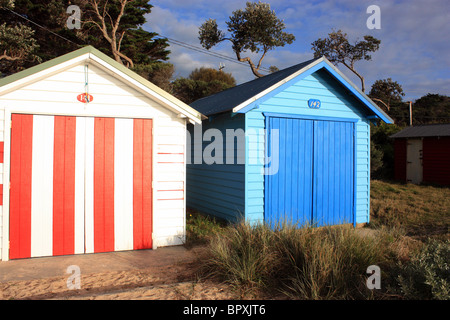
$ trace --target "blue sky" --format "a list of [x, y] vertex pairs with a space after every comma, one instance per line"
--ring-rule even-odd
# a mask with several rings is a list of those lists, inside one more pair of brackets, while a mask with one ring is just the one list
[[[285, 20], [286, 31], [295, 35], [296, 40], [293, 44], [270, 51], [263, 61], [263, 67], [274, 65], [281, 69], [300, 63], [313, 57], [311, 43], [317, 39], [326, 37], [329, 32], [340, 29], [348, 34], [350, 41], [362, 39], [364, 35], [371, 35], [381, 40], [380, 49], [372, 55], [372, 61], [361, 61], [356, 64], [356, 69], [366, 78], [366, 94], [376, 79], [391, 78], [402, 85], [406, 95], [403, 100], [414, 100], [428, 93], [436, 93], [450, 95], [450, 2], [446, 0], [427, 0], [381, 1], [351, 0], [341, 1], [266, 0], [279, 18]], [[245, 8], [246, 0], [227, 0], [223, 1], [209, 0], [154, 0], [149, 2], [154, 6], [152, 13], [148, 15], [144, 29], [156, 32], [163, 36], [201, 47], [198, 37], [198, 28], [206, 20], [210, 18], [216, 19], [220, 28], [226, 31], [226, 22], [233, 11]], [[220, 63], [224, 63], [226, 72], [232, 73], [239, 83], [248, 81], [254, 78], [248, 66], [244, 66], [171, 44], [170, 62], [175, 65], [175, 77], [187, 77], [193, 69], [204, 66], [218, 69]], [[366, 11], [370, 5], [378, 5], [381, 10], [381, 29], [368, 30], [366, 23], [370, 15]], [[222, 43], [211, 50], [227, 56], [234, 57], [231, 47], [228, 43]], [[356, 85], [360, 86], [360, 80], [343, 66], [339, 64], [338, 68], [346, 74]]]

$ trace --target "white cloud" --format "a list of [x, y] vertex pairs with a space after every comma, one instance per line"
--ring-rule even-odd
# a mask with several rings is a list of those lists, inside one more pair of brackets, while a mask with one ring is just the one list
[[[288, 67], [312, 58], [311, 43], [319, 37], [325, 37], [333, 29], [341, 29], [348, 34], [351, 40], [361, 39], [364, 35], [369, 34], [381, 40], [380, 50], [372, 55], [373, 61], [361, 61], [356, 64], [357, 68], [366, 78], [366, 93], [374, 81], [390, 77], [402, 84], [406, 94], [405, 100], [417, 98], [429, 92], [438, 92], [442, 94], [449, 94], [450, 75], [450, 38], [448, 0], [430, 0], [425, 2], [418, 0], [405, 0], [393, 2], [370, 0], [309, 1], [305, 0], [266, 0], [276, 12], [278, 17], [284, 20], [288, 31], [297, 36], [294, 44], [269, 52], [263, 62], [264, 68], [274, 65], [281, 69]], [[145, 27], [162, 35], [200, 47], [198, 36], [198, 28], [207, 18], [216, 18], [220, 27], [225, 28], [225, 22], [234, 10], [245, 7], [246, 0], [213, 1], [199, 0], [154, 0], [152, 12]], [[221, 62], [226, 64], [225, 72], [231, 72], [239, 83], [253, 79], [250, 68], [171, 44], [171, 62], [175, 65], [177, 75], [186, 76], [196, 67], [205, 66], [217, 68]], [[373, 4], [379, 5], [381, 9], [381, 30], [368, 30], [365, 22], [369, 16], [366, 12], [367, 7]], [[212, 49], [228, 56], [234, 57], [232, 50], [228, 44], [223, 44]], [[359, 79], [342, 66], [338, 67], [359, 86]]]

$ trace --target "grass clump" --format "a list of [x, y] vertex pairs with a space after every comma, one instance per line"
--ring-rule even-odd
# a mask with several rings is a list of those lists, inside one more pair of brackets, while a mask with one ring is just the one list
[[208, 265], [209, 269], [213, 275], [220, 277], [235, 287], [243, 290], [243, 292], [250, 290], [262, 288], [266, 286], [272, 272], [272, 269], [275, 262], [275, 258], [272, 246], [273, 236], [269, 229], [261, 225], [251, 226], [245, 223], [242, 223], [228, 228], [219, 236], [214, 237], [209, 244], [210, 258]]
[[371, 265], [385, 266], [389, 256], [388, 247], [382, 246], [382, 238], [361, 236], [353, 229], [340, 226], [340, 227], [309, 228], [297, 230], [292, 228], [287, 228], [278, 232], [279, 244], [277, 249], [281, 262], [285, 267], [280, 276], [286, 275], [283, 285], [286, 289], [285, 293], [292, 298], [319, 299], [349, 299], [366, 298], [372, 296], [372, 291], [367, 290], [365, 283], [367, 267]]
[[213, 239], [210, 244], [210, 256], [209, 267], [212, 272], [241, 290], [263, 289], [267, 292], [278, 292], [295, 299], [353, 299], [370, 297], [373, 293], [365, 288], [366, 269], [369, 265], [384, 265], [389, 257], [387, 246], [382, 245], [380, 239], [371, 237], [361, 236], [353, 229], [341, 226], [335, 227], [311, 228], [307, 227], [299, 229], [292, 226], [288, 226], [272, 229], [265, 225], [251, 226], [245, 223], [228, 228], [221, 236]]

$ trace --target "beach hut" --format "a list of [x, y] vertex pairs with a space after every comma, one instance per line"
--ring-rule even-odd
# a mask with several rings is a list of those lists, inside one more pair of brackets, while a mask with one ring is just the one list
[[395, 175], [396, 180], [417, 184], [424, 183], [429, 183], [441, 185], [450, 185], [450, 124], [433, 124], [429, 125], [421, 125], [408, 127], [390, 137], [394, 139]]
[[342, 224], [360, 224], [369, 222], [370, 176], [370, 122], [379, 119], [387, 123], [394, 122], [340, 71], [323, 56], [268, 75], [194, 102], [190, 106], [210, 118], [199, 125], [189, 125], [188, 141], [191, 152], [188, 158], [187, 173], [187, 207], [231, 221], [243, 219], [252, 223], [268, 222], [273, 225], [285, 222], [301, 225], [309, 224], [318, 226]]
[[2, 260], [22, 258], [144, 249], [183, 243], [185, 235], [185, 169], [186, 123], [201, 123], [201, 114], [91, 46], [83, 48], [0, 80], [0, 134], [1, 168], [0, 255]]

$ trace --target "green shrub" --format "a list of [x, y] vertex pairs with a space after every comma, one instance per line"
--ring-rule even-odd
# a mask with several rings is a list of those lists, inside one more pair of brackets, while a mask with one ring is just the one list
[[450, 240], [443, 242], [433, 240], [426, 244], [417, 256], [415, 256], [407, 263], [401, 265], [400, 273], [398, 277], [398, 282], [402, 292], [407, 299], [429, 299], [446, 300], [450, 299]]
[[218, 233], [222, 232], [226, 224], [225, 222], [214, 217], [209, 216], [205, 215], [195, 212], [188, 212], [186, 218], [186, 246], [204, 244], [208, 243], [209, 239]]

